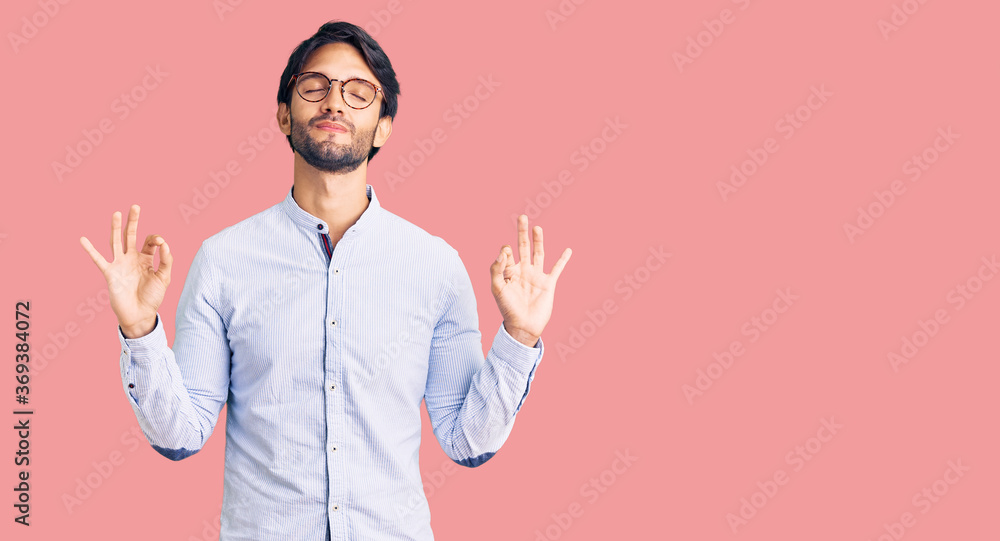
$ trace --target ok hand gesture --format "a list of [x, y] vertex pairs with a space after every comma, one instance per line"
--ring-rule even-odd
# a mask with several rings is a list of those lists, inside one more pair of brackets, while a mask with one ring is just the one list
[[553, 266], [550, 275], [543, 272], [544, 256], [542, 228], [536, 225], [534, 229], [534, 249], [532, 258], [527, 215], [518, 216], [518, 233], [519, 261], [515, 264], [512, 250], [509, 245], [504, 245], [497, 260], [490, 267], [492, 282], [491, 288], [504, 321], [504, 327], [513, 338], [531, 347], [535, 345], [551, 315], [556, 283], [572, 252], [570, 248], [566, 248]]
[[[117, 210], [112, 217], [111, 244], [113, 259], [110, 263], [97, 251], [86, 237], [81, 237], [80, 241], [108, 282], [110, 303], [126, 338], [136, 338], [148, 334], [155, 326], [157, 309], [164, 299], [166, 289], [170, 281], [170, 271], [173, 259], [166, 241], [160, 235], [149, 235], [140, 251], [136, 245], [136, 234], [140, 209], [138, 205], [132, 205], [129, 214], [124, 247], [121, 235], [121, 213]], [[152, 267], [157, 246], [160, 250], [160, 262], [157, 269]]]

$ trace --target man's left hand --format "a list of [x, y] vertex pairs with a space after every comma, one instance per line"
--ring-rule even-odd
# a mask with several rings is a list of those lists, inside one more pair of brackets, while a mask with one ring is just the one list
[[572, 252], [570, 248], [565, 249], [548, 275], [543, 272], [544, 254], [542, 228], [536, 225], [533, 230], [534, 242], [533, 256], [527, 216], [522, 214], [517, 218], [519, 261], [515, 264], [513, 252], [509, 244], [502, 246], [498, 259], [490, 266], [492, 284], [491, 289], [503, 318], [505, 329], [512, 337], [530, 347], [534, 347], [551, 315], [556, 283]]

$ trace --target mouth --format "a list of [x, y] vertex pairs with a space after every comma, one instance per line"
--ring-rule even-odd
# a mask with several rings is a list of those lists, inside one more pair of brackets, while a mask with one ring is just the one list
[[337, 133], [347, 133], [348, 131], [345, 127], [339, 124], [330, 122], [319, 122], [315, 127], [320, 130], [332, 132]]

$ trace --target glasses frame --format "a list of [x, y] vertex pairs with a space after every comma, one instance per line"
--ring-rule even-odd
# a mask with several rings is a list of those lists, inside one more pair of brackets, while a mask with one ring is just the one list
[[[335, 81], [341, 83], [340, 86], [342, 98], [345, 104], [353, 109], [362, 110], [372, 105], [376, 100], [380, 92], [384, 95], [381, 87], [365, 79], [357, 77], [345, 80], [331, 79], [321, 72], [309, 71], [305, 71], [293, 75], [288, 84], [294, 88], [296, 93], [305, 101], [312, 103], [316, 103], [321, 102], [328, 97]], [[297, 86], [297, 81], [299, 77], [308, 74], [317, 74], [328, 80], [328, 85], [326, 94], [321, 98], [317, 100], [311, 100], [303, 97]], [[348, 83], [355, 80], [360, 81], [372, 86], [376, 91], [371, 101], [363, 107], [354, 107], [347, 102], [344, 87]]]

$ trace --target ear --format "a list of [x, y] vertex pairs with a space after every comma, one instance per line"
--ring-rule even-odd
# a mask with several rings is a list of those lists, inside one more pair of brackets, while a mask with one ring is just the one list
[[281, 132], [287, 136], [291, 134], [290, 110], [287, 104], [283, 103], [278, 103], [278, 109], [276, 113], [276, 118]]
[[392, 130], [392, 118], [387, 115], [379, 119], [376, 129], [375, 137], [373, 143], [373, 147], [382, 147], [387, 140], [388, 140]]

